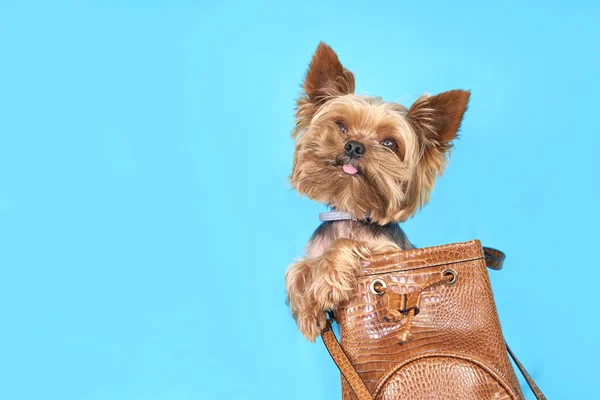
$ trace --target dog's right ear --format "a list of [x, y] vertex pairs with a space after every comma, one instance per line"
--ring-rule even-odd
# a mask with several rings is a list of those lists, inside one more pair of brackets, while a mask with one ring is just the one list
[[304, 91], [309, 99], [315, 103], [321, 103], [331, 97], [353, 93], [355, 86], [354, 75], [348, 70], [344, 68], [332, 48], [323, 42], [321, 42], [315, 52], [310, 63], [303, 86]]
[[355, 88], [355, 82], [354, 75], [349, 70], [345, 69], [339, 60], [337, 55], [332, 48], [322, 41], [317, 48], [312, 58], [302, 86], [303, 91], [297, 101], [296, 120], [296, 126], [292, 134], [294, 138], [300, 135], [308, 126], [312, 118], [320, 107], [329, 100], [335, 97], [353, 93]]

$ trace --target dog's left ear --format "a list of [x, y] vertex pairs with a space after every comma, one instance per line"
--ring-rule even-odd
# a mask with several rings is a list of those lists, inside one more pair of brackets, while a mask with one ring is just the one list
[[417, 132], [421, 137], [426, 148], [425, 151], [429, 148], [433, 147], [439, 150], [446, 151], [451, 147], [451, 143], [456, 137], [469, 101], [470, 95], [470, 91], [460, 90], [452, 90], [433, 96], [422, 96], [411, 106], [408, 112], [408, 118]]

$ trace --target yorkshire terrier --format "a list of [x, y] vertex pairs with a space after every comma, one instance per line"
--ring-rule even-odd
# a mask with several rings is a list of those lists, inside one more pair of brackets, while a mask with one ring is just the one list
[[291, 264], [286, 274], [286, 283], [288, 303], [301, 333], [313, 342], [325, 326], [326, 310], [333, 310], [353, 296], [362, 264], [373, 254], [414, 248], [399, 225], [414, 214], [427, 202], [436, 179], [443, 171], [468, 104], [470, 91], [454, 90], [433, 96], [425, 95], [418, 98], [410, 108], [378, 98], [354, 94], [355, 84], [354, 74], [342, 66], [336, 53], [326, 43], [320, 43], [310, 63], [297, 104], [295, 127], [291, 136], [296, 140], [291, 184], [300, 194], [327, 205], [335, 211], [322, 214], [323, 223], [316, 229], [307, 246], [304, 258]]

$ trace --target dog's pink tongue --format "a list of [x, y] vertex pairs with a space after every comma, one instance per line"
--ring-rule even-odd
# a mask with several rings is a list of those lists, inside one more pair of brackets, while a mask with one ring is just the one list
[[358, 171], [356, 167], [352, 165], [348, 164], [344, 164], [343, 167], [343, 171], [351, 175], [356, 174]]

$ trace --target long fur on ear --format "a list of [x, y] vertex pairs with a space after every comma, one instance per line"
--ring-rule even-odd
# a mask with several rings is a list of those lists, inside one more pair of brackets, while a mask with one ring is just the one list
[[354, 92], [355, 83], [354, 76], [350, 71], [344, 68], [332, 48], [323, 42], [321, 42], [315, 52], [310, 63], [303, 86], [304, 91], [310, 100], [318, 102], [324, 100], [328, 97], [352, 93]]
[[410, 108], [408, 112], [408, 117], [417, 133], [421, 135], [425, 146], [442, 146], [446, 148], [457, 135], [464, 114], [467, 109], [468, 102], [470, 97], [470, 91], [460, 90], [452, 90], [433, 96], [422, 95]]
[[411, 214], [428, 202], [430, 194], [436, 180], [442, 173], [446, 166], [449, 153], [452, 147], [452, 142], [457, 136], [470, 96], [470, 91], [460, 90], [452, 90], [433, 96], [422, 95], [409, 109], [407, 117], [419, 138], [422, 155], [415, 172], [415, 178], [408, 189], [408, 196], [411, 200], [413, 210], [409, 210]]
[[342, 65], [333, 49], [322, 41], [317, 48], [312, 58], [302, 87], [303, 91], [297, 101], [296, 120], [296, 127], [292, 133], [292, 137], [298, 136], [302, 131], [306, 129], [311, 119], [323, 103], [334, 97], [353, 93], [355, 88], [355, 82], [354, 75]]

